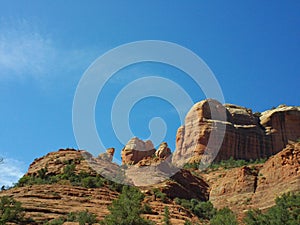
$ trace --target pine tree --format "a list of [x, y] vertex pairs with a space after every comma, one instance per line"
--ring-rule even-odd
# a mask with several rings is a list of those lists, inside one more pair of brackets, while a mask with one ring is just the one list
[[124, 186], [120, 195], [118, 199], [114, 200], [111, 206], [108, 207], [110, 214], [105, 217], [104, 221], [102, 221], [102, 224], [107, 225], [152, 225], [151, 221], [142, 218], [140, 215], [143, 211], [142, 203], [141, 203], [144, 198], [144, 196], [137, 188], [126, 186]]
[[238, 225], [238, 223], [234, 214], [229, 208], [225, 207], [217, 211], [217, 212], [210, 221], [210, 224], [213, 225]]

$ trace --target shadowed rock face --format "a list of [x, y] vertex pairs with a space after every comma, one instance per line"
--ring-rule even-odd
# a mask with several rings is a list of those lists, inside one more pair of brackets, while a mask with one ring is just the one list
[[251, 109], [230, 104], [221, 105], [217, 100], [208, 99], [200, 102], [194, 105], [185, 118], [185, 125], [180, 127], [177, 132], [176, 141], [176, 149], [173, 155], [173, 163], [180, 167], [188, 162], [199, 162], [205, 156], [205, 160], [209, 160], [214, 159], [218, 161], [232, 157], [236, 159], [247, 159], [245, 160], [267, 157], [277, 153], [286, 146], [289, 141], [296, 141], [300, 136], [300, 107], [295, 107], [281, 106], [275, 109], [263, 112], [261, 116], [252, 113]]

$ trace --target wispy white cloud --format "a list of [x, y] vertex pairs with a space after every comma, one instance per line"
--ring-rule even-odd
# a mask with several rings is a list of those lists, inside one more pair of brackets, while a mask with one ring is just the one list
[[0, 20], [0, 78], [7, 77], [12, 77], [25, 78], [30, 77], [36, 79], [42, 79], [47, 76], [51, 76], [63, 72], [70, 72], [70, 68], [77, 70], [79, 66], [87, 66], [83, 63], [92, 58], [91, 50], [90, 52], [85, 49], [64, 49], [48, 34], [39, 31], [36, 27], [25, 20], [14, 22], [8, 25], [4, 20]]
[[21, 76], [25, 74], [28, 74], [32, 76], [40, 76], [46, 73], [47, 68], [47, 64], [51, 62], [55, 57], [57, 51], [54, 47], [50, 39], [44, 37], [36, 31], [30, 27], [26, 21], [22, 21], [12, 26], [1, 26], [0, 35], [0, 62], [1, 74], [2, 76], [15, 75]]
[[25, 167], [24, 163], [20, 161], [13, 159], [9, 158], [5, 158], [1, 164], [0, 165], [0, 186], [10, 186], [14, 183], [15, 183], [24, 175]]

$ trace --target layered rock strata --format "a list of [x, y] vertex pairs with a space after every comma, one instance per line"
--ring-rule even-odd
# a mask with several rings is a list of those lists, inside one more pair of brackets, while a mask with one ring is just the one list
[[188, 162], [199, 162], [204, 156], [207, 161], [213, 160], [218, 161], [232, 157], [235, 159], [243, 159], [248, 160], [268, 157], [278, 152], [282, 149], [290, 142], [296, 141], [300, 136], [300, 107], [290, 107], [282, 105], [277, 108], [264, 112], [260, 115], [259, 113], [253, 113], [251, 109], [230, 104], [223, 105], [216, 100], [208, 99], [195, 104], [188, 113], [185, 119], [185, 125], [180, 127], [177, 132], [176, 141], [176, 149], [173, 155], [173, 163], [178, 166], [182, 166]]

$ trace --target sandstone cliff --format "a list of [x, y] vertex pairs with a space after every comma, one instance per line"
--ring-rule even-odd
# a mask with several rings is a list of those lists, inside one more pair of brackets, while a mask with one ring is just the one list
[[173, 163], [179, 166], [183, 166], [186, 162], [199, 162], [204, 157], [218, 161], [232, 157], [236, 159], [243, 159], [247, 160], [268, 157], [278, 152], [286, 146], [290, 141], [296, 141], [300, 136], [300, 107], [295, 107], [281, 106], [275, 109], [264, 112], [261, 115], [255, 114], [250, 109], [230, 104], [222, 105], [215, 100], [209, 99], [200, 102], [194, 105], [185, 118], [185, 125], [178, 129], [176, 139], [176, 149], [173, 154]]
[[228, 170], [221, 169], [207, 174], [202, 174], [205, 180], [210, 186], [210, 191], [209, 198], [216, 208], [221, 208], [227, 206], [229, 207], [241, 217], [243, 217], [245, 210], [253, 208], [258, 208], [262, 210], [269, 208], [275, 204], [275, 198], [282, 195], [283, 193], [300, 191], [300, 143], [288, 145], [286, 148], [268, 159], [264, 164], [245, 166]]

